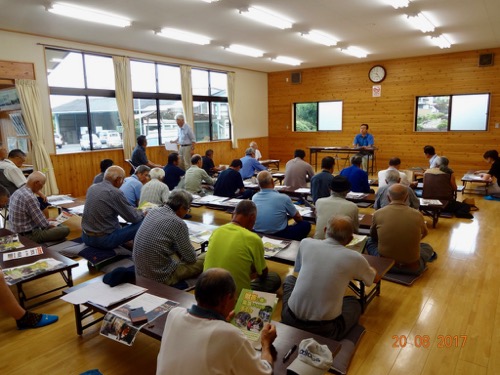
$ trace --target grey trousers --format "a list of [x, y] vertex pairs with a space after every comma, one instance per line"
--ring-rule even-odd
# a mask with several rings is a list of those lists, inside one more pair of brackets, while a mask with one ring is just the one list
[[309, 332], [336, 340], [340, 340], [345, 337], [350, 330], [357, 324], [362, 311], [360, 302], [355, 296], [347, 296], [343, 298], [342, 312], [340, 316], [330, 321], [314, 321], [298, 319], [288, 305], [289, 298], [295, 286], [297, 280], [295, 276], [290, 275], [286, 277], [283, 286], [283, 305], [281, 318], [283, 323]]

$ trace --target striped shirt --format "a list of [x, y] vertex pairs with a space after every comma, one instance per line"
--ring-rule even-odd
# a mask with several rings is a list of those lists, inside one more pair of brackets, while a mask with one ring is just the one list
[[120, 216], [129, 222], [134, 223], [141, 221], [143, 218], [143, 214], [137, 211], [137, 209], [130, 205], [121, 190], [113, 186], [107, 179], [100, 183], [92, 185], [87, 190], [86, 201], [82, 218], [82, 229], [87, 232], [104, 233], [109, 234], [121, 228], [118, 218]]
[[170, 193], [169, 187], [161, 181], [157, 179], [152, 179], [143, 186], [141, 191], [140, 200], [139, 206], [143, 204], [144, 202], [148, 202], [156, 204], [161, 206], [165, 204], [167, 200]]

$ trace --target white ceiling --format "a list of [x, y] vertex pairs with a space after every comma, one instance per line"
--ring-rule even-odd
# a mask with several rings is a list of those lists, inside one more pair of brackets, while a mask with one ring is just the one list
[[[234, 43], [261, 49], [269, 56], [282, 55], [299, 59], [304, 63], [298, 68], [306, 68], [425, 55], [500, 47], [500, 0], [413, 0], [409, 8], [396, 10], [382, 0], [221, 0], [215, 3], [208, 3], [197, 0], [62, 0], [70, 3], [77, 4], [115, 13], [133, 20], [132, 26], [124, 29], [80, 21], [50, 13], [45, 10], [46, 0], [0, 0], [0, 28], [87, 43], [157, 54], [179, 58], [269, 72], [293, 69], [297, 68], [272, 62], [267, 58], [255, 58], [238, 55], [226, 51], [221, 47]], [[237, 10], [251, 5], [258, 5], [282, 14], [294, 21], [293, 29], [281, 30], [255, 22], [239, 14]], [[450, 49], [442, 50], [431, 43], [420, 30], [413, 29], [405, 19], [404, 13], [415, 13], [421, 10], [436, 25], [436, 32], [445, 34], [453, 45]], [[171, 40], [155, 35], [153, 31], [163, 27], [172, 27], [206, 35], [212, 39], [212, 43], [206, 47]], [[337, 47], [327, 47], [314, 43], [299, 36], [299, 32], [305, 32], [311, 29], [317, 29], [337, 37], [341, 41]], [[339, 51], [338, 47], [356, 46], [369, 52], [368, 58], [360, 59], [345, 55]]]

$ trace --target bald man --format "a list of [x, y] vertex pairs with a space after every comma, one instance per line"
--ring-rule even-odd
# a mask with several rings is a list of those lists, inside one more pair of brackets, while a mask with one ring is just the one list
[[371, 236], [367, 243], [367, 250], [370, 255], [381, 256], [394, 259], [396, 263], [391, 271], [394, 272], [408, 274], [420, 274], [425, 270], [427, 262], [438, 257], [429, 244], [420, 243], [420, 240], [426, 236], [428, 232], [426, 224], [422, 214], [417, 210], [409, 207], [406, 203], [408, 195], [408, 188], [401, 184], [394, 184], [389, 187], [388, 194], [389, 204], [375, 212], [370, 232]]
[[57, 241], [63, 240], [70, 232], [69, 228], [63, 225], [51, 224], [40, 208], [40, 204], [36, 196], [44, 186], [46, 181], [46, 176], [37, 170], [28, 176], [26, 184], [13, 193], [10, 199], [9, 212], [9, 219], [12, 230], [17, 233], [39, 243]]
[[341, 340], [358, 321], [361, 313], [361, 305], [356, 297], [343, 295], [351, 279], [361, 280], [367, 285], [371, 285], [377, 273], [362, 255], [345, 247], [353, 239], [353, 224], [351, 218], [344, 216], [333, 216], [329, 219], [326, 229], [326, 239], [320, 240], [308, 238], [301, 241], [295, 264], [295, 272], [299, 272], [297, 277], [291, 275], [286, 277], [283, 287], [283, 299], [282, 322], [309, 332], [337, 340]]

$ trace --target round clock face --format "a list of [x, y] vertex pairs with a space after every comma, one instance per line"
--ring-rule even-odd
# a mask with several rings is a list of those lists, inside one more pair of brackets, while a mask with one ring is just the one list
[[369, 78], [372, 82], [376, 83], [380, 83], [381, 82], [385, 79], [386, 75], [386, 71], [384, 67], [380, 65], [376, 65], [371, 68], [369, 72]]

